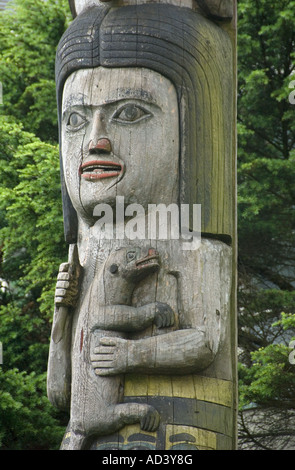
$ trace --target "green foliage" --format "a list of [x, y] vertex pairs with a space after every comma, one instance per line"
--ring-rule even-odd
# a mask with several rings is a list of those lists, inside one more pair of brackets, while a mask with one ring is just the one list
[[57, 121], [54, 74], [56, 45], [66, 28], [70, 18], [67, 0], [53, 0], [49, 2], [42, 0], [13, 0], [12, 7], [0, 13], [0, 47], [1, 55], [0, 78], [3, 88], [4, 113], [14, 116], [24, 124], [26, 130], [33, 132], [43, 140], [57, 141]]
[[295, 53], [294, 48], [294, 30], [295, 26], [294, 9], [295, 3], [287, 0], [276, 2], [265, 0], [258, 2], [253, 0], [239, 2], [239, 150], [238, 166], [239, 216], [239, 234], [241, 259], [247, 266], [253, 264], [253, 255], [257, 256], [255, 263], [262, 272], [265, 266], [274, 267], [290, 259], [290, 248], [294, 243], [295, 212], [292, 208], [295, 195], [294, 181], [295, 173], [294, 157], [295, 129], [294, 108], [289, 101], [290, 90], [289, 85], [293, 78]]
[[0, 236], [3, 241], [2, 248], [5, 260], [2, 265], [3, 277], [12, 280], [20, 280], [20, 272], [15, 273], [16, 257], [19, 261], [19, 267], [22, 273], [21, 284], [40, 293], [42, 304], [42, 310], [49, 314], [52, 305], [45, 301], [47, 292], [52, 299], [52, 286], [61, 257], [65, 255], [60, 187], [58, 147], [43, 142], [32, 134], [24, 132], [20, 126], [5, 117], [0, 117], [0, 142], [2, 136], [9, 134], [11, 138], [6, 160], [1, 161], [3, 180], [0, 184], [0, 209], [5, 216], [5, 225], [0, 231]]
[[[295, 292], [291, 292], [277, 289], [255, 289], [251, 294], [248, 290], [244, 292], [240, 289], [239, 297], [240, 309], [239, 321], [240, 333], [240, 339], [239, 344], [245, 350], [241, 357], [248, 366], [253, 362], [248, 356], [249, 352], [262, 348], [274, 343], [288, 344], [290, 335], [295, 334], [295, 329], [291, 322], [287, 326], [280, 320], [282, 315], [287, 318], [295, 311]], [[288, 328], [288, 334], [285, 332]]]
[[242, 364], [239, 365], [239, 373], [240, 381], [239, 385], [240, 407], [242, 409], [251, 403], [254, 403], [265, 406], [276, 406], [282, 408], [294, 408], [295, 404], [294, 393], [295, 395], [295, 382], [294, 365], [290, 364], [289, 360], [290, 348], [281, 344], [270, 344], [264, 348], [261, 348], [251, 353], [252, 365], [250, 368]]
[[56, 449], [58, 440], [60, 441], [62, 437], [62, 429], [57, 423], [56, 417], [53, 416], [51, 408], [46, 396], [46, 391], [44, 386], [46, 379], [44, 375], [38, 375], [33, 372], [28, 374], [24, 371], [20, 373], [17, 369], [13, 369], [3, 372], [0, 368], [0, 448], [3, 450], [43, 450]]
[[[239, 145], [238, 154], [238, 188], [239, 281], [239, 343], [242, 349], [240, 369], [240, 405], [243, 410], [252, 405], [263, 410], [267, 407], [282, 412], [287, 408], [294, 409], [295, 367], [289, 361], [289, 342], [295, 333], [295, 290], [295, 246], [294, 242], [295, 224], [294, 202], [295, 198], [295, 109], [289, 100], [290, 89], [289, 85], [294, 78], [294, 32], [295, 28], [294, 1], [282, 0], [275, 2], [271, 0], [243, 0], [238, 2], [239, 16], [239, 32], [238, 41], [239, 63], [238, 120]], [[265, 429], [260, 428], [259, 440], [264, 433], [270, 441], [262, 439], [264, 448], [275, 445], [271, 438], [280, 431], [275, 428], [278, 419]], [[243, 434], [248, 441], [255, 432], [250, 425]]]
[[0, 11], [0, 79], [3, 84], [3, 105], [0, 109], [0, 278], [5, 280], [7, 287], [0, 291], [0, 340], [3, 345], [3, 364], [0, 371], [0, 448], [12, 450], [54, 449], [59, 446], [65, 427], [64, 417], [56, 412], [48, 401], [46, 391], [46, 372], [56, 276], [59, 265], [67, 255], [64, 241], [60, 186], [59, 153], [57, 143], [57, 119], [54, 76], [55, 51], [56, 46], [70, 19], [68, 0], [14, 0], [12, 9]]

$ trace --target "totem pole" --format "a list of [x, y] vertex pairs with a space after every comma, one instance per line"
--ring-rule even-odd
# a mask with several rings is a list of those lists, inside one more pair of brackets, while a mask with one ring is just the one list
[[236, 222], [235, 170], [236, 146], [235, 122], [236, 55], [236, 0], [113, 0], [106, 2], [95, 0], [70, 0], [73, 21], [59, 42], [56, 61], [56, 79], [59, 122], [61, 174], [65, 235], [69, 248], [69, 260], [60, 266], [56, 288], [55, 303], [48, 367], [48, 396], [53, 405], [69, 411], [69, 423], [60, 449], [79, 450], [180, 450], [235, 449], [236, 429], [236, 318], [235, 310]]

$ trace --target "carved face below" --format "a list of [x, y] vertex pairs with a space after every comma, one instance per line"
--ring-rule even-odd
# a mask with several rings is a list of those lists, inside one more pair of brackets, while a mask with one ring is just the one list
[[65, 178], [68, 191], [74, 207], [83, 218], [91, 219], [94, 207], [99, 203], [115, 204], [116, 196], [124, 196], [126, 204], [137, 203], [145, 207], [149, 204], [167, 204], [178, 201], [179, 120], [176, 90], [169, 80], [152, 70], [140, 68], [108, 68], [99, 67], [94, 69], [84, 69], [74, 72], [67, 80], [64, 87], [62, 113], [62, 152]]

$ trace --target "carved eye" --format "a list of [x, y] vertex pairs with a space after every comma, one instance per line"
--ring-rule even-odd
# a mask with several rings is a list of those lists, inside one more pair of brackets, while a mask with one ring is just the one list
[[134, 251], [130, 251], [128, 252], [127, 252], [126, 256], [127, 262], [129, 262], [133, 261], [136, 257], [136, 252]]
[[134, 104], [127, 104], [116, 112], [113, 118], [117, 121], [123, 123], [134, 123], [139, 121], [152, 115], [151, 114], [151, 113], [143, 108], [138, 106]]
[[67, 126], [73, 129], [78, 129], [83, 125], [84, 125], [86, 121], [84, 117], [79, 114], [75, 112], [74, 112], [70, 114], [67, 124]]
[[118, 272], [118, 265], [114, 264], [113, 263], [110, 267], [110, 271], [113, 275], [114, 274]]

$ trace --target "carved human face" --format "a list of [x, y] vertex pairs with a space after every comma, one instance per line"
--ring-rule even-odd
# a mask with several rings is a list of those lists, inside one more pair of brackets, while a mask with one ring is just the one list
[[116, 68], [110, 69], [99, 67], [94, 69], [84, 69], [74, 72], [67, 80], [64, 87], [62, 111], [62, 150], [65, 180], [70, 197], [75, 208], [82, 217], [91, 219], [94, 207], [102, 202], [115, 206], [116, 196], [124, 196], [126, 204], [137, 203], [147, 208], [147, 204], [167, 204], [178, 201], [179, 122], [176, 90], [170, 81], [158, 73], [148, 69], [138, 68]]

